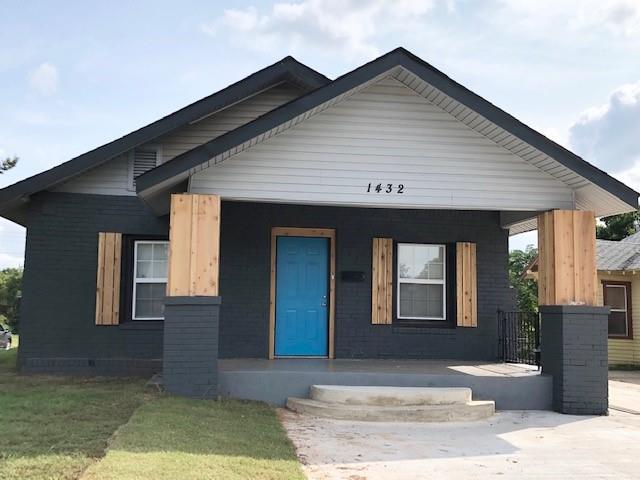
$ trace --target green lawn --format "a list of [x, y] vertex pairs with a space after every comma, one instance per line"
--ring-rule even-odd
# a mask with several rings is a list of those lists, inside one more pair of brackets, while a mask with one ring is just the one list
[[0, 479], [76, 479], [87, 466], [103, 455], [109, 439], [115, 430], [129, 419], [134, 410], [142, 404], [149, 395], [145, 393], [144, 382], [139, 380], [130, 381], [103, 379], [73, 379], [58, 377], [17, 375], [14, 370], [17, 348], [9, 351], [0, 350], [0, 410], [2, 414], [0, 422]]
[[142, 406], [135, 412], [128, 424], [120, 429], [114, 439], [105, 458], [90, 467], [82, 478], [86, 480], [119, 479], [154, 479], [158, 480], [191, 479], [304, 479], [293, 449], [271, 407], [256, 402], [191, 400], [166, 396]]
[[143, 380], [103, 379], [74, 379], [61, 377], [18, 375], [14, 371], [16, 348], [6, 352], [0, 350], [0, 409], [2, 416], [0, 427], [0, 479], [165, 479], [303, 479], [291, 442], [286, 436], [272, 408], [257, 402], [191, 400], [158, 394], [146, 388]]

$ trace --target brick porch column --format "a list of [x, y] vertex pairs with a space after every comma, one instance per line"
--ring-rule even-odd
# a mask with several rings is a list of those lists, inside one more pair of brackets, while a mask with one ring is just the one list
[[218, 331], [221, 299], [218, 295], [219, 285], [220, 207], [220, 197], [213, 195], [175, 194], [171, 199], [169, 257], [169, 269], [164, 326], [163, 379], [165, 389], [170, 393], [199, 398], [216, 398], [217, 392]]
[[539, 299], [541, 319], [541, 360], [543, 373], [553, 375], [553, 409], [559, 412], [569, 414], [599, 415], [606, 414], [608, 409], [608, 321], [609, 307], [597, 307], [597, 288], [595, 242], [595, 217], [593, 212], [557, 210], [541, 214], [538, 219], [539, 271]]

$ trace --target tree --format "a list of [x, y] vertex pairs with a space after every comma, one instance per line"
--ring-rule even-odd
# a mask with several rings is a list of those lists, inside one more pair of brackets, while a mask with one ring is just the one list
[[597, 225], [596, 230], [596, 236], [598, 239], [618, 241], [637, 232], [640, 224], [640, 213], [636, 211], [634, 212], [626, 213], [607, 217], [600, 219], [605, 225]]
[[527, 267], [538, 255], [538, 250], [529, 244], [524, 251], [520, 250], [514, 250], [509, 253], [509, 278], [511, 286], [516, 290], [517, 307], [519, 311], [530, 312], [537, 312], [538, 308], [538, 289], [537, 282], [533, 279], [521, 278]]
[[0, 323], [5, 323], [13, 332], [18, 333], [19, 313], [19, 306], [21, 294], [23, 272], [22, 268], [6, 268], [0, 271]]
[[0, 163], [0, 174], [1, 174], [10, 169], [14, 167], [15, 167], [19, 160], [20, 159], [16, 156], [12, 156], [14, 157], [8, 157], [2, 161]]

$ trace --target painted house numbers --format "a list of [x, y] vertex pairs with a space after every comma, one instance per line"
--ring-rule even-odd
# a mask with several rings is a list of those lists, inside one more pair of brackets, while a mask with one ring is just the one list
[[404, 192], [404, 184], [380, 183], [374, 184], [376, 183], [369, 183], [366, 192], [369, 193], [403, 194]]

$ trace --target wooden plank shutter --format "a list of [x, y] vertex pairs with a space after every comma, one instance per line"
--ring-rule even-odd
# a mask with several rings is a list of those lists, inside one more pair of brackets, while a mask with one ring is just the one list
[[393, 241], [389, 238], [373, 238], [373, 244], [372, 267], [372, 324], [392, 324], [393, 272]]
[[122, 233], [100, 232], [98, 238], [98, 260], [96, 294], [96, 314], [95, 321], [96, 325], [119, 325], [120, 291], [121, 257], [122, 239]]
[[457, 326], [464, 327], [477, 327], [477, 282], [476, 259], [476, 244], [468, 242], [460, 242], [456, 244], [456, 284]]

